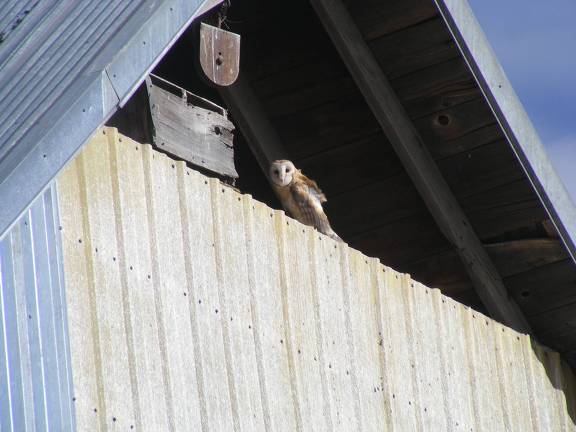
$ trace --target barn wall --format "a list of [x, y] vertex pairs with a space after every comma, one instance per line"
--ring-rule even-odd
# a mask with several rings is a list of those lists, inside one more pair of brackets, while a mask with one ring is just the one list
[[304, 226], [254, 200], [201, 175], [151, 149], [118, 135], [114, 129], [103, 129], [58, 179], [77, 417], [79, 430], [117, 430], [305, 431], [320, 430], [471, 431], [576, 431], [575, 378], [556, 353], [550, 352], [523, 336], [373, 260]]
[[71, 372], [62, 267], [62, 259], [55, 191], [53, 186], [35, 201], [32, 206], [16, 223], [0, 242], [0, 432], [49, 431], [61, 432], [75, 430], [74, 420]]

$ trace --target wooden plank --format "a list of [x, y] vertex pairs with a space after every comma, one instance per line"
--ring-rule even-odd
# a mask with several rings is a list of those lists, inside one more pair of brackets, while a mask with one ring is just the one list
[[[317, 181], [328, 198], [328, 203], [332, 203], [333, 199], [339, 196], [343, 196], [350, 192], [394, 175], [402, 171], [400, 162], [390, 146], [384, 144], [388, 139], [379, 131], [374, 135], [363, 138], [346, 145], [331, 148], [325, 152], [313, 155], [307, 158], [294, 161], [296, 165], [305, 173]], [[345, 171], [346, 175], [342, 175]]]
[[354, 18], [362, 32], [363, 36], [368, 40], [403, 29], [436, 17], [438, 13], [437, 9], [427, 1], [419, 0], [392, 0], [384, 3], [377, 0], [368, 0], [361, 2], [351, 0], [347, 0], [347, 5], [350, 9], [350, 13]]
[[177, 96], [157, 85], [149, 78], [146, 83], [154, 128], [154, 143], [159, 149], [207, 170], [232, 178], [238, 178], [234, 165], [233, 142], [233, 135], [234, 125], [227, 119], [226, 115], [197, 105], [193, 105], [194, 101], [188, 101], [186, 92]]
[[479, 98], [482, 94], [468, 71], [467, 64], [457, 57], [444, 62], [435, 64], [405, 76], [391, 80], [391, 84], [406, 109], [409, 116], [414, 119], [419, 118], [456, 106], [465, 106], [466, 103]]
[[[266, 110], [272, 118], [294, 115], [299, 112], [311, 110], [319, 106], [328, 105], [332, 104], [343, 98], [348, 98], [353, 97], [358, 94], [358, 90], [354, 82], [348, 75], [345, 70], [343, 74], [332, 77], [324, 78], [313, 75], [315, 79], [306, 84], [302, 84], [294, 81], [295, 77], [293, 73], [287, 73], [284, 81], [279, 77], [275, 76], [269, 80], [275, 83], [278, 81], [285, 83], [290, 83], [289, 89], [267, 96], [262, 94], [258, 86], [256, 86], [256, 90], [259, 94]], [[305, 65], [303, 69], [307, 77], [310, 73], [315, 74], [310, 65]], [[329, 66], [323, 66], [329, 68]]]
[[521, 331], [529, 332], [530, 327], [519, 308], [507, 295], [506, 290], [496, 269], [476, 236], [454, 196], [451, 193], [446, 183], [414, 127], [363, 39], [361, 34], [343, 5], [338, 0], [312, 0], [313, 6], [360, 88], [372, 110], [427, 204], [430, 211], [445, 235], [458, 250], [468, 270], [475, 287], [487, 308], [495, 318]]
[[[476, 129], [470, 130], [459, 136], [452, 139], [444, 140], [435, 140], [433, 145], [428, 145], [431, 154], [436, 160], [473, 149], [502, 139], [502, 132], [500, 127], [494, 123], [487, 124], [489, 125], [480, 126]], [[434, 118], [438, 118], [438, 114], [434, 114]]]
[[435, 146], [440, 145], [447, 141], [451, 141], [494, 123], [492, 113], [483, 98], [478, 98], [464, 104], [447, 108], [428, 116], [414, 120], [414, 125], [423, 140], [431, 150], [429, 151], [434, 152]]
[[441, 63], [447, 60], [456, 58], [459, 54], [458, 49], [441, 18], [435, 18], [390, 34], [385, 35], [369, 41], [368, 45], [385, 73], [391, 80], [410, 74], [435, 64]]
[[[561, 242], [556, 239], [528, 239], [484, 245], [508, 286], [508, 278], [553, 263], [567, 259], [567, 255]], [[459, 260], [457, 253], [450, 249], [405, 265], [404, 268], [418, 280], [424, 282], [428, 285], [445, 289], [460, 281], [468, 281], [467, 275]]]
[[200, 64], [205, 75], [214, 83], [220, 86], [229, 86], [237, 79], [240, 68], [240, 35], [204, 23], [200, 23]]
[[[366, 186], [328, 200], [325, 206], [331, 222], [341, 235], [353, 237], [360, 232], [370, 231], [405, 218], [426, 212], [426, 208], [412, 182], [406, 175], [399, 175]], [[379, 196], [387, 196], [386, 200], [374, 199]]]
[[[258, 79], [251, 77], [252, 86], [257, 93], [262, 99], [267, 100], [275, 97], [298, 92], [302, 89], [307, 89], [318, 85], [319, 83], [332, 84], [323, 91], [328, 94], [333, 85], [332, 83], [347, 80], [353, 85], [353, 81], [351, 80], [347, 71], [335, 53], [330, 52], [330, 58], [326, 53], [318, 52], [309, 61], [271, 73], [266, 74], [266, 76]], [[338, 97], [338, 91], [334, 94]], [[274, 50], [279, 49], [274, 46]]]
[[[427, 213], [421, 213], [415, 216], [399, 220], [378, 228], [357, 234], [346, 238], [350, 245], [368, 255], [380, 258], [382, 262], [399, 269], [403, 269], [403, 264], [412, 262], [424, 256], [432, 255], [450, 248], [450, 244], [445, 238]], [[414, 243], [418, 244], [418, 248], [414, 248]], [[410, 232], [410, 238], [406, 234]]]
[[524, 179], [522, 171], [516, 161], [515, 157], [504, 141], [499, 141], [438, 161], [438, 167], [453, 193], [459, 199], [464, 198], [470, 195], [477, 194], [513, 182]]
[[571, 260], [564, 259], [505, 279], [510, 292], [521, 306], [528, 316], [537, 314], [541, 314], [546, 312], [576, 301], [576, 270]]
[[[350, 143], [381, 131], [380, 127], [373, 116], [367, 108], [366, 103], [361, 94], [357, 93], [348, 97], [344, 97], [325, 105], [315, 107], [310, 110], [272, 120], [283, 139], [289, 144], [292, 157], [297, 160], [342, 144]], [[351, 129], [350, 124], [355, 125]], [[295, 123], [299, 127], [294, 127]]]
[[541, 231], [541, 226], [547, 216], [537, 200], [530, 200], [523, 202], [514, 202], [508, 205], [497, 207], [487, 210], [470, 213], [470, 220], [480, 236], [488, 241], [498, 241], [504, 238], [513, 238], [522, 237], [524, 233], [537, 232]]

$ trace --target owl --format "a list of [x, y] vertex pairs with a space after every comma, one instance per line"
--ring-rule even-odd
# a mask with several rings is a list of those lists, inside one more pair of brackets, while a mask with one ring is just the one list
[[289, 214], [300, 222], [306, 225], [315, 227], [318, 231], [338, 241], [343, 241], [332, 229], [322, 207], [322, 203], [326, 202], [326, 198], [316, 183], [307, 177], [299, 170], [297, 170], [292, 162], [287, 160], [276, 160], [271, 163], [269, 171], [270, 179], [274, 189], [281, 201], [284, 208]]

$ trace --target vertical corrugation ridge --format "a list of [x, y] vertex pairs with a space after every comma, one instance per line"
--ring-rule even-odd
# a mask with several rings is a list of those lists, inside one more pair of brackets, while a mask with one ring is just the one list
[[[385, 291], [390, 288], [388, 281], [389, 276], [392, 271], [380, 265], [380, 261], [376, 258], [372, 258], [370, 265], [371, 270], [370, 275], [370, 291], [374, 293], [374, 304], [375, 308], [376, 324], [378, 331], [378, 343], [380, 347], [378, 354], [379, 359], [378, 364], [380, 375], [380, 383], [383, 388], [381, 391], [385, 393], [388, 397], [383, 398], [383, 408], [386, 424], [390, 431], [396, 430], [392, 416], [392, 409], [390, 401], [391, 394], [389, 382], [388, 361], [384, 347], [384, 340], [385, 330], [383, 326], [383, 311], [384, 305], [381, 296], [386, 294]], [[380, 283], [381, 273], [384, 274], [385, 284]], [[368, 260], [365, 260], [365, 264], [368, 264]]]
[[[350, 374], [353, 388], [354, 404], [354, 412], [358, 429], [361, 432], [365, 430], [362, 419], [360, 407], [359, 387], [357, 375], [357, 369], [355, 355], [356, 350], [353, 336], [350, 309], [350, 303], [351, 287], [349, 275], [349, 263], [348, 248], [338, 243], [338, 251], [340, 259], [342, 294], [344, 308], [343, 312], [346, 330], [346, 343], [350, 358], [349, 372]], [[388, 432], [392, 432], [391, 427]]]
[[[447, 432], [455, 431], [455, 424], [449, 404], [449, 387], [446, 370], [447, 370], [447, 356], [445, 350], [445, 345], [443, 340], [436, 338], [436, 349], [438, 350], [441, 364], [441, 383], [443, 399], [443, 408], [445, 419], [446, 417]], [[430, 289], [432, 306], [434, 315], [435, 327], [438, 334], [443, 334], [443, 317], [441, 311], [441, 299], [442, 295], [440, 289]]]
[[421, 387], [422, 381], [418, 376], [421, 369], [421, 362], [426, 360], [418, 357], [415, 348], [417, 341], [415, 335], [414, 320], [416, 320], [415, 307], [412, 295], [414, 289], [414, 285], [409, 274], [403, 274], [399, 276], [401, 282], [400, 287], [403, 292], [402, 298], [406, 314], [407, 331], [409, 352], [412, 371], [411, 375], [414, 394], [414, 410], [416, 414], [417, 427], [422, 431], [426, 430], [422, 412], [424, 408], [422, 402], [422, 391]]
[[82, 215], [84, 254], [86, 258], [87, 274], [87, 279], [89, 288], [90, 308], [90, 316], [92, 333], [93, 351], [95, 356], [96, 378], [96, 382], [98, 394], [98, 410], [97, 414], [100, 420], [100, 425], [105, 425], [107, 416], [105, 398], [103, 373], [102, 368], [102, 360], [100, 342], [100, 335], [98, 323], [98, 316], [96, 302], [95, 270], [93, 262], [91, 258], [93, 249], [92, 240], [90, 234], [90, 224], [86, 183], [85, 164], [83, 153], [81, 153], [76, 161], [78, 170], [77, 172], [80, 195], [79, 199], [81, 204], [81, 209]]
[[[217, 179], [210, 179], [210, 185], [212, 204], [212, 208], [214, 216], [214, 221], [213, 226], [215, 243], [218, 245], [215, 250], [216, 260], [216, 272], [218, 283], [218, 288], [219, 305], [221, 316], [226, 317], [228, 316], [226, 304], [226, 300], [222, 268], [222, 258], [221, 249], [226, 246], [221, 244], [222, 240], [221, 225], [222, 218], [218, 196], [222, 186]], [[235, 431], [240, 432], [240, 415], [238, 407], [237, 393], [235, 388], [234, 375], [232, 360], [230, 336], [229, 332], [228, 323], [226, 319], [221, 320], [226, 360], [226, 372], [231, 400]]]
[[76, 430], [76, 425], [73, 404], [73, 388], [68, 326], [66, 302], [66, 295], [63, 265], [63, 256], [60, 232], [61, 232], [60, 219], [58, 201], [58, 192], [55, 184], [46, 195], [45, 199], [50, 201], [51, 215], [50, 219], [53, 236], [52, 254], [51, 258], [57, 280], [56, 294], [54, 308], [57, 323], [59, 324], [56, 331], [59, 338], [58, 346], [60, 351], [59, 358], [62, 363], [61, 383], [63, 415], [64, 421], [63, 430]]
[[25, 272], [27, 276], [26, 281], [26, 299], [27, 309], [29, 313], [30, 324], [28, 327], [28, 332], [32, 362], [32, 369], [33, 395], [36, 427], [42, 429], [48, 430], [48, 413], [45, 390], [46, 386], [45, 373], [45, 366], [41, 359], [43, 354], [43, 346], [41, 333], [40, 316], [38, 305], [38, 288], [39, 282], [37, 272], [37, 259], [34, 247], [36, 240], [32, 227], [33, 225], [31, 209], [29, 209], [23, 219], [22, 237], [25, 251], [24, 256], [24, 260]]
[[311, 273], [310, 278], [312, 287], [311, 291], [313, 303], [316, 337], [316, 344], [318, 352], [318, 358], [320, 366], [320, 374], [322, 389], [322, 394], [324, 402], [324, 414], [327, 421], [327, 426], [328, 430], [334, 430], [333, 411], [330, 401], [326, 372], [326, 360], [324, 350], [324, 335], [320, 315], [320, 307], [318, 299], [318, 285], [317, 257], [318, 249], [317, 242], [322, 241], [322, 237], [314, 232], [309, 232], [308, 237], [308, 241], [310, 253], [309, 257]]
[[476, 376], [474, 360], [475, 358], [474, 349], [469, 347], [474, 344], [474, 335], [471, 328], [470, 309], [459, 304], [454, 304], [453, 306], [459, 313], [464, 329], [464, 334], [466, 343], [464, 347], [465, 356], [467, 360], [466, 364], [468, 365], [467, 369], [468, 373], [469, 387], [471, 390], [471, 404], [473, 417], [474, 427], [477, 431], [483, 430], [481, 420], [482, 412], [478, 394], [481, 390]]
[[[182, 161], [177, 164], [178, 176], [178, 188], [182, 229], [182, 239], [184, 247], [184, 258], [185, 262], [187, 283], [190, 293], [194, 293], [194, 272], [192, 262], [193, 258], [191, 248], [187, 246], [193, 244], [189, 236], [189, 217], [188, 207], [186, 204], [185, 182], [190, 173], [187, 167]], [[196, 376], [198, 384], [198, 392], [200, 405], [201, 423], [203, 432], [209, 432], [208, 414], [206, 406], [206, 395], [204, 379], [202, 372], [203, 364], [200, 352], [200, 343], [199, 330], [196, 318], [197, 314], [195, 296], [190, 294], [188, 301], [191, 312], [190, 322], [194, 347], [193, 346], [194, 364]]]
[[276, 234], [276, 240], [278, 244], [278, 252], [280, 271], [280, 281], [282, 293], [282, 300], [283, 316], [285, 324], [286, 340], [286, 347], [288, 354], [288, 364], [290, 373], [291, 387], [295, 408], [297, 429], [300, 432], [305, 432], [303, 422], [300, 401], [300, 392], [296, 376], [296, 370], [294, 357], [295, 353], [292, 343], [294, 335], [292, 333], [290, 326], [291, 319], [288, 301], [288, 282], [287, 277], [288, 269], [286, 253], [286, 233], [284, 230], [283, 211], [275, 210], [277, 211], [270, 210], [270, 217], [274, 218]]
[[164, 320], [162, 302], [161, 296], [159, 292], [160, 286], [160, 273], [158, 259], [158, 241], [155, 230], [156, 223], [156, 219], [154, 215], [154, 199], [152, 189], [153, 180], [151, 176], [151, 166], [154, 153], [150, 145], [145, 145], [143, 148], [143, 164], [148, 212], [148, 223], [152, 254], [152, 278], [154, 287], [156, 318], [158, 322], [158, 335], [162, 360], [162, 373], [167, 406], [169, 424], [171, 432], [175, 430], [174, 417], [174, 411], [172, 389], [168, 367], [168, 358], [165, 335], [166, 330]]
[[11, 256], [8, 244], [11, 236], [7, 236], [4, 240], [0, 242], [0, 336], [0, 341], [2, 349], [0, 353], [0, 411], [4, 413], [8, 412], [8, 415], [4, 414], [0, 417], [0, 430], [13, 431], [13, 416], [11, 383], [9, 370], [10, 370], [9, 352], [6, 327], [8, 321], [6, 314], [7, 306], [4, 299], [7, 284], [3, 281], [7, 273], [7, 261], [6, 256]]
[[134, 348], [134, 337], [131, 320], [132, 308], [130, 301], [128, 290], [128, 283], [127, 266], [128, 260], [126, 254], [123, 230], [123, 218], [122, 211], [120, 207], [118, 167], [116, 148], [119, 138], [117, 130], [109, 130], [107, 142], [109, 151], [109, 159], [112, 189], [112, 203], [114, 210], [114, 215], [116, 230], [116, 248], [118, 252], [120, 265], [119, 266], [121, 290], [122, 291], [123, 315], [124, 324], [125, 328], [126, 342], [128, 349], [128, 361], [131, 384], [131, 393], [134, 409], [136, 426], [140, 431], [142, 428], [142, 419], [139, 393], [135, 367], [136, 363]]
[[[61, 416], [49, 414], [60, 412], [60, 399], [59, 364], [57, 360], [54, 315], [52, 294], [54, 290], [52, 275], [52, 268], [49, 262], [50, 253], [49, 249], [48, 232], [46, 209], [44, 199], [38, 199], [30, 210], [30, 227], [34, 235], [35, 267], [37, 286], [36, 299], [35, 303], [38, 315], [38, 325], [41, 344], [44, 386], [44, 398], [46, 410], [46, 421], [50, 430], [62, 430]], [[45, 389], [55, 389], [52, 393], [52, 397], [47, 397]]]
[[262, 343], [260, 339], [261, 329], [260, 319], [256, 301], [256, 296], [255, 292], [256, 286], [255, 278], [256, 268], [253, 249], [254, 241], [254, 231], [253, 227], [254, 221], [252, 199], [250, 195], [243, 195], [242, 198], [245, 227], [246, 249], [251, 312], [255, 348], [260, 392], [266, 431], [272, 432], [270, 416], [270, 410], [266, 387], [266, 381], [264, 371]]

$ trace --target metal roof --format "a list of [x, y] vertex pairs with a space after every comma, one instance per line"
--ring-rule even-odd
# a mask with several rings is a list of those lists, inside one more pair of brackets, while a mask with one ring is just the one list
[[58, 205], [55, 186], [51, 188], [37, 199], [28, 211], [24, 214], [0, 243], [0, 413], [0, 431], [35, 431], [39, 430], [68, 431], [76, 430], [73, 402], [72, 374], [68, 334], [67, 313], [59, 222]]
[[0, 206], [0, 238], [101, 124], [105, 122], [129, 97], [157, 61], [196, 16], [219, 2], [214, 0], [104, 0], [96, 2], [91, 0], [71, 1], [63, 0], [27, 1], [11, 0], [0, 10], [0, 202], [11, 204]]

